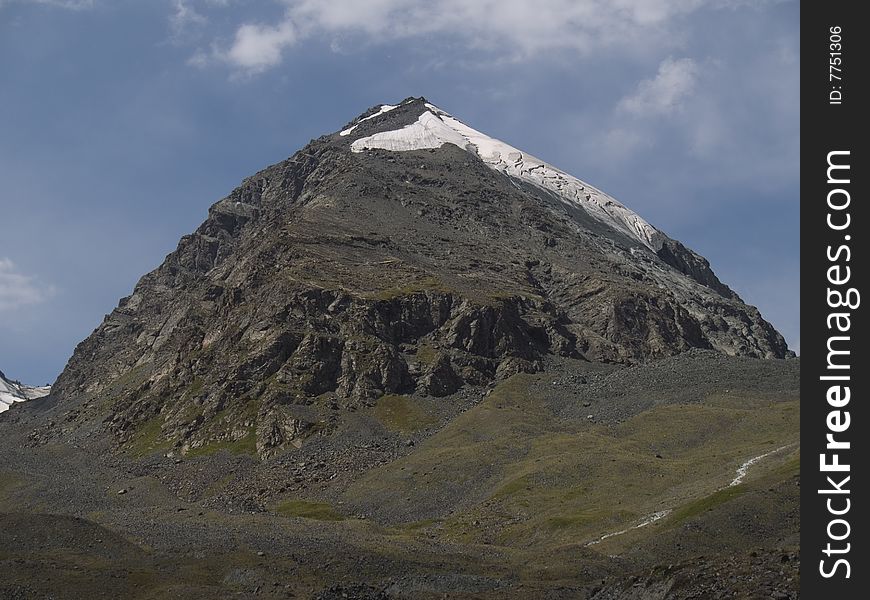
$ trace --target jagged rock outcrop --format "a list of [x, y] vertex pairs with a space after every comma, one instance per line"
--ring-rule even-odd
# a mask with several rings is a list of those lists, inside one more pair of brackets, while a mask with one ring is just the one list
[[[77, 349], [53, 388], [60, 401], [82, 403], [81, 420], [102, 418], [121, 444], [138, 442], [146, 428], [171, 447], [187, 452], [215, 443], [252, 444], [263, 457], [298, 444], [306, 436], [331, 432], [328, 413], [370, 404], [383, 394], [449, 395], [464, 385], [483, 385], [516, 373], [542, 370], [548, 356], [556, 354], [581, 360], [630, 362], [702, 347], [740, 355], [775, 358], [789, 354], [781, 335], [714, 275], [706, 261], [594, 188], [558, 171], [553, 183], [531, 156], [494, 161], [482, 142], [421, 99], [410, 99], [393, 110], [372, 109], [345, 131], [317, 139], [288, 159], [259, 172], [210, 209], [207, 220], [138, 285]], [[360, 142], [414, 126], [427, 113], [466, 136], [453, 142], [396, 151]]]

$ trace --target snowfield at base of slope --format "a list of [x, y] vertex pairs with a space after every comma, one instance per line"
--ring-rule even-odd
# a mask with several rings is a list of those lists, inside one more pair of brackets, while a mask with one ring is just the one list
[[[380, 132], [353, 141], [350, 148], [354, 152], [361, 152], [367, 149], [384, 149], [392, 151], [405, 151], [435, 148], [451, 143], [480, 157], [490, 168], [553, 193], [568, 204], [580, 207], [595, 219], [640, 242], [654, 252], [661, 248], [666, 236], [638, 215], [605, 193], [541, 160], [472, 128], [435, 106], [427, 103], [427, 110], [420, 115], [417, 121], [398, 130]], [[395, 107], [382, 104], [381, 111], [364, 119], [371, 119]], [[341, 132], [340, 135], [348, 135], [357, 125]]]

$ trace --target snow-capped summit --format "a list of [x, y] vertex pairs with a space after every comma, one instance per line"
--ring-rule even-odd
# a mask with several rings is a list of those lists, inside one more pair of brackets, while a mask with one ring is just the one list
[[8, 410], [13, 403], [26, 401], [46, 396], [50, 393], [51, 387], [47, 386], [36, 387], [24, 385], [19, 382], [8, 379], [0, 370], [0, 413]]
[[[552, 193], [563, 202], [582, 208], [594, 219], [641, 243], [654, 252], [660, 251], [667, 236], [611, 196], [583, 181], [545, 162], [506, 143], [473, 129], [445, 111], [428, 102], [415, 122], [395, 130], [382, 131], [354, 140], [351, 145], [352, 151], [357, 152], [374, 148], [401, 151], [435, 148], [451, 143], [476, 155], [491, 168]], [[376, 118], [397, 107], [393, 105], [382, 105], [377, 112], [360, 120], [357, 124], [341, 132], [342, 136], [349, 135], [361, 122]]]

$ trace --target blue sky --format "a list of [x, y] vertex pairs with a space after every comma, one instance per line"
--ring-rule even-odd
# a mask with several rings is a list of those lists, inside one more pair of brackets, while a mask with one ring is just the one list
[[205, 218], [209, 206], [258, 169], [284, 159], [313, 138], [334, 131], [372, 105], [422, 95], [482, 131], [529, 152], [607, 191], [663, 230], [708, 258], [717, 274], [756, 307], [799, 349], [799, 2], [757, 0], [316, 0], [0, 0], [0, 370], [23, 381], [42, 384], [55, 378], [74, 349], [131, 288]]

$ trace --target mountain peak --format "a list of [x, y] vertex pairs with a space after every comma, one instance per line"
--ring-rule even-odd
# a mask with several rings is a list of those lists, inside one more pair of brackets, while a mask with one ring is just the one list
[[433, 149], [452, 144], [478, 157], [484, 164], [521, 185], [529, 185], [571, 207], [576, 208], [631, 246], [641, 244], [670, 266], [727, 298], [740, 298], [716, 277], [706, 260], [670, 237], [613, 197], [592, 185], [522, 150], [470, 127], [459, 119], [423, 98], [410, 97], [397, 104], [382, 104], [371, 108], [338, 134], [343, 138], [348, 138], [351, 151], [357, 153], [378, 149], [400, 152]]
[[[416, 121], [397, 129], [383, 130], [354, 140], [351, 144], [352, 151], [357, 152], [377, 148], [395, 151], [404, 151], [437, 148], [449, 143], [474, 154], [492, 169], [551, 193], [564, 202], [581, 208], [598, 221], [641, 243], [656, 252], [661, 249], [667, 236], [615, 199], [591, 185], [545, 162], [502, 141], [475, 130], [452, 115], [423, 99], [411, 100], [420, 113]], [[359, 121], [372, 120], [402, 105], [381, 105], [378, 111]], [[357, 126], [353, 126], [339, 135], [349, 135]]]
[[561, 360], [630, 363], [701, 348], [732, 355], [772, 358], [789, 355], [781, 334], [716, 278], [706, 260], [669, 237], [604, 192], [512, 146], [476, 130], [421, 97], [374, 106], [338, 132], [315, 140], [288, 159], [258, 172], [210, 208], [208, 219], [152, 272], [143, 276], [133, 291], [77, 349], [52, 390], [57, 399], [83, 404], [78, 419], [106, 423], [121, 444], [137, 443], [143, 430], [159, 422], [160, 439], [183, 453], [216, 444], [240, 444], [265, 456], [291, 448], [313, 435], [331, 435], [348, 413], [372, 404], [385, 394], [446, 396], [506, 379], [518, 373], [547, 371]]

